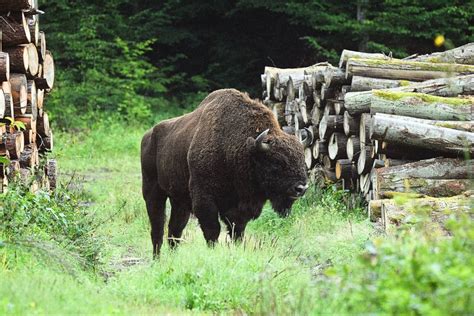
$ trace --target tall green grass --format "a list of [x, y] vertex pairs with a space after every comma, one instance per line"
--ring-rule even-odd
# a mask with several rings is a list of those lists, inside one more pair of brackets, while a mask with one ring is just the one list
[[[181, 314], [186, 313], [310, 314], [333, 313], [382, 313], [427, 314], [467, 313], [473, 311], [473, 226], [471, 220], [453, 221], [452, 238], [432, 238], [429, 233], [421, 229], [397, 236], [378, 235], [360, 208], [351, 209], [346, 205], [347, 195], [341, 191], [313, 188], [296, 204], [290, 217], [282, 220], [266, 205], [261, 217], [249, 224], [244, 241], [237, 244], [230, 243], [225, 233], [220, 236], [219, 244], [213, 248], [208, 248], [196, 221], [192, 218], [185, 230], [182, 244], [174, 252], [165, 245], [159, 261], [152, 261], [148, 220], [140, 190], [139, 141], [146, 128], [111, 123], [94, 126], [87, 131], [59, 135], [56, 152], [65, 193], [72, 190], [80, 193], [75, 204], [62, 203], [53, 195], [51, 203], [59, 209], [64, 208], [72, 224], [81, 223], [85, 214], [90, 218], [87, 244], [98, 248], [94, 260], [81, 254], [81, 248], [67, 247], [60, 241], [67, 236], [64, 230], [56, 230], [63, 224], [51, 220], [52, 229], [40, 231], [28, 230], [26, 242], [13, 242], [14, 233], [3, 231], [0, 235], [0, 307], [0, 313], [23, 314], [79, 313], [98, 314], [163, 313]], [[45, 212], [28, 207], [22, 211], [47, 217]], [[93, 261], [93, 270], [84, 266], [80, 260]], [[21, 197], [8, 196], [20, 206], [24, 202]], [[35, 205], [47, 208], [49, 204], [42, 201]], [[10, 203], [9, 210], [15, 209], [16, 205]], [[29, 196], [33, 201], [41, 197]]]

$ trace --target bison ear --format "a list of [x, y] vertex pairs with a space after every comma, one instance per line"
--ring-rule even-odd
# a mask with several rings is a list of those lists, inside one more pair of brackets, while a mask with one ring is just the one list
[[259, 134], [255, 140], [256, 147], [258, 151], [265, 152], [269, 151], [271, 148], [270, 144], [269, 143], [265, 141], [266, 136], [268, 135], [269, 129], [264, 130], [260, 135]]

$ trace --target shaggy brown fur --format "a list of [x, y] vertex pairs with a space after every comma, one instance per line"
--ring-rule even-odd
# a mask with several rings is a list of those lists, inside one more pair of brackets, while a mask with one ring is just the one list
[[[266, 200], [270, 200], [275, 211], [283, 216], [287, 215], [295, 199], [305, 192], [296, 188], [306, 185], [307, 181], [303, 149], [296, 137], [284, 133], [280, 128], [271, 111], [259, 102], [252, 100], [245, 94], [233, 89], [224, 89], [213, 92], [205, 98], [196, 110], [180, 117], [161, 122], [145, 134], [142, 141], [141, 154], [143, 185], [143, 193], [151, 224], [151, 235], [154, 254], [158, 254], [162, 244], [165, 218], [165, 202], [168, 197], [172, 206], [168, 235], [170, 246], [174, 247], [188, 221], [191, 211], [195, 214], [203, 231], [205, 239], [210, 243], [217, 241], [220, 231], [219, 216], [226, 225], [231, 236], [235, 239], [242, 238], [247, 222], [259, 216]], [[256, 143], [256, 137], [268, 128], [269, 132], [263, 142], [269, 145], [270, 150], [264, 150]]]

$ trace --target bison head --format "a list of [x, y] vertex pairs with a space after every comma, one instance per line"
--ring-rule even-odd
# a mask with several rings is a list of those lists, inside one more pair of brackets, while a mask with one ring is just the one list
[[303, 195], [308, 187], [306, 167], [304, 160], [304, 149], [302, 145], [296, 137], [279, 131], [270, 134], [267, 129], [254, 139], [249, 137], [249, 142], [252, 147], [253, 172], [259, 191], [263, 192], [266, 198], [270, 200], [273, 208], [279, 215], [283, 217], [289, 215], [294, 201]]

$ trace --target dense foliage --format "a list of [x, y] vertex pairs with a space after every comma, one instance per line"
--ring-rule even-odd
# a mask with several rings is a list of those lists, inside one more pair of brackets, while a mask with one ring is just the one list
[[[425, 53], [467, 43], [474, 40], [474, 7], [467, 1], [456, 0], [418, 1], [395, 0], [375, 1], [362, 0], [340, 1], [269, 1], [265, 0], [215, 1], [140, 1], [114, 0], [103, 2], [87, 0], [50, 0], [41, 4], [46, 13], [42, 21], [42, 28], [46, 31], [48, 47], [55, 55], [59, 74], [58, 87], [49, 103], [58, 115], [54, 120], [64, 126], [83, 125], [104, 111], [121, 114], [129, 119], [145, 122], [152, 112], [164, 111], [172, 107], [194, 107], [207, 91], [224, 87], [233, 87], [248, 91], [255, 97], [259, 96], [259, 75], [267, 64], [285, 67], [301, 66], [325, 60], [335, 63], [342, 49], [360, 49], [373, 52], [393, 52], [394, 56], [401, 57], [414, 53]], [[435, 47], [432, 40], [439, 33], [447, 39], [443, 47]]]

